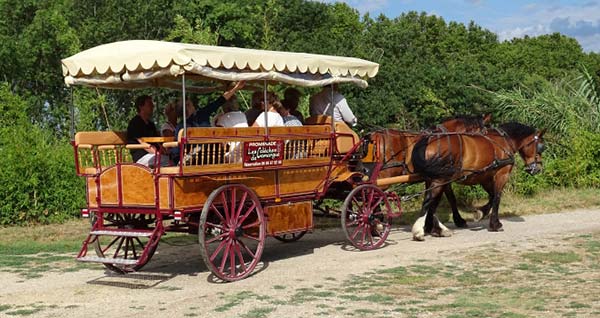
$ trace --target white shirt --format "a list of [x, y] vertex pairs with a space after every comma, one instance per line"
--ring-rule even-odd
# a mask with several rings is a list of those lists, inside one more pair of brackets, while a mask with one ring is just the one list
[[279, 113], [273, 112], [262, 112], [257, 118], [255, 122], [255, 123], [261, 127], [265, 127], [265, 113], [267, 114], [268, 118], [268, 126], [271, 127], [281, 126], [285, 126], [283, 118], [281, 117]]
[[[353, 127], [357, 122], [357, 120], [349, 106], [344, 96], [335, 90], [333, 93], [333, 102], [334, 106], [333, 113], [333, 117], [335, 121], [344, 121]], [[329, 115], [331, 111], [330, 108], [331, 107], [332, 93], [330, 88], [324, 88], [323, 90], [310, 98], [310, 115]]]
[[232, 112], [225, 113], [218, 116], [215, 121], [215, 126], [226, 127], [248, 127], [246, 115], [240, 111], [230, 111]]

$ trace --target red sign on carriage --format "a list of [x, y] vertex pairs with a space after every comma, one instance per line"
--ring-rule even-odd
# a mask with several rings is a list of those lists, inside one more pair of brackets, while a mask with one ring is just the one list
[[284, 151], [284, 140], [277, 140], [275, 141], [244, 142], [243, 152], [244, 156], [243, 165], [245, 167], [272, 166], [280, 165], [283, 163]]

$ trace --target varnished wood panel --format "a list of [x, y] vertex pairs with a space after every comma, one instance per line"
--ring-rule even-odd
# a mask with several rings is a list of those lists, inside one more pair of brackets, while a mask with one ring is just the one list
[[229, 175], [218, 175], [207, 177], [189, 177], [175, 178], [174, 183], [174, 190], [175, 208], [179, 209], [195, 207], [199, 207], [204, 204], [210, 193], [220, 186], [227, 183], [237, 183], [246, 185], [256, 193], [259, 198], [270, 197], [275, 196], [275, 172], [271, 171], [259, 171], [261, 172], [236, 173]]
[[159, 201], [159, 205], [161, 209], [168, 209], [169, 207], [169, 178], [165, 177], [163, 177], [159, 179], [159, 195], [160, 193]]
[[278, 171], [279, 175], [280, 192], [281, 196], [290, 194], [314, 192], [317, 188], [321, 188], [323, 184], [323, 180], [326, 178], [328, 167], [315, 167], [313, 168], [309, 168], [287, 169]]
[[123, 198], [123, 205], [155, 205], [155, 194], [153, 177], [151, 171], [141, 167], [133, 165], [123, 165], [121, 168], [121, 174]]
[[77, 145], [81, 144], [98, 145], [109, 145], [126, 144], [127, 139], [125, 131], [94, 131], [92, 132], [78, 132], [75, 136], [75, 144]]
[[118, 204], [118, 197], [117, 174], [117, 167], [113, 167], [103, 171], [100, 176], [100, 184], [101, 204], [103, 205], [107, 204], [112, 205]]
[[90, 207], [97, 207], [97, 203], [96, 199], [97, 193], [97, 186], [96, 188], [95, 178], [89, 177], [86, 178], [87, 186], [87, 198], [89, 206]]
[[312, 229], [313, 225], [312, 210], [312, 201], [302, 201], [304, 202], [299, 202], [267, 207], [265, 211], [268, 220], [267, 227], [267, 233], [270, 235], [274, 235], [292, 232], [295, 232]]

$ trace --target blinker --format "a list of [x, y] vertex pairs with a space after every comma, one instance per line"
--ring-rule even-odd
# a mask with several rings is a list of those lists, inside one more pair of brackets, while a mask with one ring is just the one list
[[536, 146], [537, 153], [541, 153], [540, 154], [545, 150], [545, 146], [544, 144], [540, 142], [540, 144], [539, 142]]

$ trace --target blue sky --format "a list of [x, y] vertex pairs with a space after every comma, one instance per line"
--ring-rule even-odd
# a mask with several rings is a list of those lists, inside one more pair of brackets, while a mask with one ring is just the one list
[[466, 23], [472, 20], [477, 24], [498, 34], [501, 40], [505, 40], [526, 35], [534, 36], [557, 32], [576, 38], [586, 51], [600, 52], [600, 0], [567, 1], [553, 0], [504, 0], [404, 0], [321, 0], [330, 3], [339, 1], [344, 2], [363, 13], [369, 12], [373, 18], [382, 13], [391, 18], [395, 17], [406, 11], [424, 11], [428, 13], [443, 17], [446, 22], [451, 21]]

